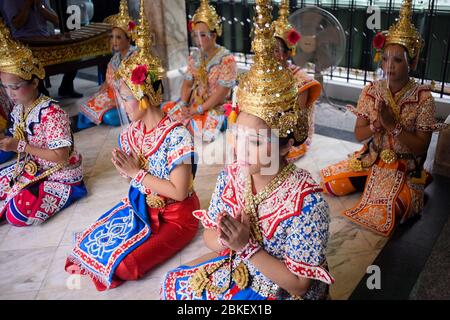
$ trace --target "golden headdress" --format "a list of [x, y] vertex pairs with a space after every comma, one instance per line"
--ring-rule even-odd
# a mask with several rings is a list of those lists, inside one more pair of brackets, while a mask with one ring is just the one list
[[288, 48], [291, 56], [295, 56], [296, 52], [296, 44], [300, 39], [300, 35], [296, 29], [291, 25], [288, 19], [289, 17], [289, 0], [282, 0], [280, 6], [278, 19], [273, 22], [274, 36], [282, 39]]
[[400, 15], [399, 19], [396, 23], [391, 26], [387, 32], [385, 32], [386, 38], [384, 46], [391, 44], [398, 44], [404, 46], [407, 50], [408, 55], [412, 59], [417, 58], [423, 45], [423, 40], [420, 34], [412, 22], [412, 0], [404, 0], [402, 6], [400, 10]]
[[248, 73], [244, 74], [241, 79], [236, 94], [237, 102], [241, 111], [251, 114], [265, 121], [268, 126], [272, 129], [277, 129], [279, 137], [285, 138], [293, 132], [295, 138], [298, 142], [302, 142], [306, 137], [308, 132], [306, 115], [301, 111], [297, 102], [298, 96], [298, 92], [296, 83], [291, 71], [283, 67], [278, 60], [273, 57], [273, 51], [275, 43], [274, 33], [271, 23], [271, 12], [272, 8], [270, 0], [256, 0], [255, 27], [255, 37], [252, 43], [252, 49], [255, 54], [254, 59], [254, 63]]
[[141, 0], [140, 15], [140, 24], [136, 27], [135, 36], [136, 45], [139, 50], [121, 63], [119, 68], [116, 73], [116, 77], [122, 79], [130, 89], [137, 100], [141, 101], [141, 108], [147, 108], [143, 104], [143, 98], [147, 96], [151, 106], [159, 105], [162, 101], [162, 85], [155, 91], [153, 84], [164, 77], [165, 72], [161, 64], [160, 59], [152, 54], [152, 39], [147, 19], [144, 10], [144, 0]]
[[208, 0], [201, 0], [199, 8], [196, 11], [192, 19], [193, 25], [200, 22], [205, 23], [208, 27], [211, 32], [216, 32], [218, 36], [221, 36], [222, 34], [221, 18], [220, 17], [213, 6], [209, 4]]
[[125, 32], [131, 40], [133, 28], [135, 25], [133, 20], [130, 16], [129, 13], [127, 0], [121, 0], [120, 2], [119, 13], [108, 17], [104, 20], [104, 22], [109, 24], [113, 26], [111, 27], [119, 28]]
[[0, 72], [3, 72], [16, 75], [25, 80], [31, 80], [35, 74], [39, 79], [44, 79], [45, 75], [45, 70], [38, 60], [33, 55], [31, 50], [18, 41], [12, 39], [9, 30], [0, 18], [0, 53], [2, 58], [0, 60]]

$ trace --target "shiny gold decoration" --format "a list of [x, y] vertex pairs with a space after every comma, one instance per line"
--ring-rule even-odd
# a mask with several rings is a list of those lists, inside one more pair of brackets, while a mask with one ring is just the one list
[[78, 38], [78, 37], [82, 38], [84, 35], [96, 32], [96, 35], [92, 37], [78, 41], [69, 41], [68, 43], [64, 43], [66, 39], [62, 39], [61, 42], [56, 45], [35, 46], [32, 42], [29, 46], [35, 58], [36, 57], [44, 67], [79, 60], [85, 58], [111, 54], [110, 35], [109, 35], [111, 28], [109, 24], [99, 23], [94, 23], [70, 33], [70, 37]]
[[387, 34], [384, 46], [391, 44], [398, 44], [404, 46], [407, 50], [408, 55], [412, 59], [416, 58], [420, 52], [424, 42], [420, 34], [412, 22], [412, 16], [413, 12], [412, 5], [412, 0], [404, 0], [402, 6], [400, 10], [400, 16], [398, 21], [390, 27], [388, 31], [383, 33]]
[[131, 40], [132, 36], [132, 30], [129, 29], [129, 23], [134, 20], [130, 17], [129, 13], [127, 0], [121, 0], [120, 2], [119, 13], [108, 17], [104, 20], [104, 22], [109, 24], [114, 28], [118, 28], [124, 31]]
[[163, 208], [165, 207], [165, 203], [164, 199], [159, 196], [155, 194], [148, 194], [150, 195], [146, 195], [146, 201], [147, 205], [151, 208]]
[[274, 32], [271, 26], [271, 14], [272, 8], [270, 0], [256, 0], [255, 29], [255, 37], [252, 43], [252, 49], [255, 54], [254, 59], [254, 63], [248, 72], [242, 76], [237, 90], [236, 97], [241, 111], [251, 114], [265, 121], [268, 126], [272, 129], [281, 137], [286, 137], [292, 132], [296, 140], [300, 142], [306, 138], [308, 133], [308, 119], [307, 114], [301, 111], [298, 102], [298, 90], [296, 82], [291, 71], [283, 67], [280, 63], [273, 55], [273, 51], [275, 43]]
[[34, 176], [36, 175], [38, 171], [38, 167], [36, 163], [33, 161], [31, 160], [26, 163], [24, 168], [25, 172], [32, 176]]
[[[200, 65], [196, 72], [194, 76], [194, 83], [192, 92], [194, 93], [193, 100], [197, 105], [202, 105], [208, 98], [206, 89], [208, 85], [208, 75], [207, 66], [211, 59], [215, 57], [215, 55], [219, 52], [221, 48], [217, 47], [210, 56], [206, 59], [205, 53], [200, 49], [201, 60]], [[196, 89], [201, 85], [203, 95], [201, 96], [198, 95], [199, 90]]]
[[358, 172], [362, 171], [363, 170], [363, 166], [362, 161], [355, 156], [354, 157], [350, 159], [348, 164], [351, 170]]
[[273, 22], [272, 25], [274, 29], [274, 36], [282, 39], [288, 48], [291, 56], [296, 56], [296, 44], [292, 45], [288, 39], [288, 33], [293, 29], [295, 29], [290, 23], [288, 19], [290, 14], [289, 9], [289, 0], [282, 0], [280, 6], [278, 19]]
[[384, 149], [386, 150], [382, 150], [380, 154], [380, 157], [383, 162], [387, 164], [392, 164], [396, 162], [397, 161], [397, 157], [396, 152], [390, 149]]
[[3, 72], [16, 75], [25, 80], [31, 80], [35, 76], [43, 80], [45, 76], [45, 71], [42, 65], [36, 57], [34, 57], [31, 50], [20, 42], [12, 39], [9, 30], [0, 18], [0, 51], [1, 55], [0, 64], [0, 72]]
[[200, 23], [205, 23], [208, 27], [211, 32], [216, 32], [218, 36], [221, 36], [222, 34], [221, 18], [217, 13], [214, 7], [210, 5], [208, 0], [201, 0], [199, 8], [196, 11], [192, 19], [193, 24]]
[[[230, 288], [231, 280], [232, 278], [234, 280], [239, 289], [243, 290], [249, 286], [250, 278], [247, 266], [242, 262], [240, 263], [234, 271], [231, 271], [232, 267], [233, 259], [233, 253], [230, 252], [230, 256], [229, 257], [211, 264], [207, 266], [200, 267], [188, 280], [190, 288], [200, 297], [205, 289], [209, 292], [214, 293], [218, 295], [223, 294]], [[221, 287], [212, 284], [209, 277], [221, 268], [227, 264], [229, 264], [230, 274], [231, 278], [229, 284]]]
[[242, 262], [240, 262], [233, 273], [232, 278], [234, 282], [235, 282], [239, 289], [245, 289], [249, 284], [249, 274], [247, 266]]
[[[160, 59], [152, 54], [152, 38], [144, 9], [144, 0], [141, 0], [140, 15], [140, 23], [135, 30], [134, 39], [139, 50], [139, 51], [129, 57], [127, 60], [123, 61], [121, 65], [116, 73], [116, 77], [121, 78], [127, 85], [133, 93], [136, 99], [140, 101], [147, 97], [151, 106], [159, 106], [162, 101], [162, 89], [161, 85], [155, 92], [153, 85], [156, 81], [163, 79], [165, 72], [161, 64]], [[144, 83], [140, 85], [133, 84], [132, 79], [133, 71], [138, 67], [145, 65], [147, 68], [148, 72]]]
[[411, 89], [415, 86], [415, 81], [412, 77], [407, 84], [397, 93], [396, 92], [395, 99], [391, 91], [388, 87], [387, 81], [382, 81], [381, 84], [384, 94], [384, 98], [390, 108], [394, 114], [394, 115], [396, 122], [398, 122], [400, 118], [400, 108], [398, 104], [402, 97]]
[[244, 198], [245, 198], [245, 212], [249, 218], [250, 222], [250, 228], [251, 238], [255, 241], [262, 245], [263, 245], [263, 237], [261, 231], [259, 227], [257, 209], [260, 203], [273, 193], [290, 175], [296, 169], [295, 165], [291, 163], [284, 167], [282, 171], [263, 188], [260, 192], [253, 196], [252, 187], [252, 183], [251, 176], [248, 177]]

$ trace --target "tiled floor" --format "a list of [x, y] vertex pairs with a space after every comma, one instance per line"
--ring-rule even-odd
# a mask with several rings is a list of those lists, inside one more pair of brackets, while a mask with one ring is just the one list
[[[71, 249], [74, 233], [82, 230], [110, 208], [127, 192], [127, 182], [119, 176], [110, 161], [110, 152], [117, 142], [118, 129], [101, 126], [75, 133], [77, 149], [82, 153], [89, 196], [65, 210], [41, 226], [26, 228], [17, 228], [6, 225], [0, 225], [0, 274], [9, 275], [0, 279], [0, 299], [158, 299], [158, 295], [161, 278], [167, 270], [193, 259], [208, 251], [203, 245], [200, 233], [188, 247], [139, 281], [126, 283], [118, 288], [105, 292], [97, 292], [88, 278], [70, 277], [64, 270], [65, 259]], [[331, 208], [330, 238], [328, 252], [329, 263], [331, 272], [336, 279], [336, 283], [331, 289], [332, 299], [346, 299], [364, 274], [367, 266], [372, 262], [385, 243], [385, 239], [361, 228], [345, 220], [339, 215], [343, 208], [353, 205], [358, 195], [343, 199], [327, 197]], [[316, 135], [312, 147], [305, 157], [295, 164], [310, 171], [317, 180], [319, 176], [319, 169], [343, 158], [351, 151], [359, 147], [356, 144]], [[200, 165], [195, 183], [203, 208], [207, 207], [215, 182], [216, 177], [221, 168], [220, 165]], [[213, 149], [215, 144], [209, 144], [205, 150]]]
[[[87, 277], [70, 277], [64, 270], [65, 260], [72, 247], [74, 233], [81, 231], [126, 195], [128, 186], [127, 182], [118, 175], [110, 160], [110, 152], [116, 146], [119, 129], [100, 126], [75, 133], [76, 146], [83, 156], [85, 179], [89, 193], [87, 197], [57, 215], [43, 225], [29, 228], [17, 228], [6, 225], [0, 225], [0, 274], [8, 276], [0, 276], [0, 299], [158, 299], [161, 278], [166, 271], [201, 255], [207, 251], [202, 242], [200, 232], [191, 244], [171, 259], [151, 272], [143, 280], [126, 283], [118, 288], [104, 292], [97, 292]], [[332, 299], [344, 299], [348, 298], [372, 262], [386, 243], [386, 239], [361, 228], [344, 219], [340, 214], [342, 210], [355, 204], [358, 195], [341, 198], [326, 197], [331, 209], [331, 219], [328, 258], [330, 270], [337, 281], [331, 288]], [[319, 180], [319, 169], [345, 158], [351, 152], [359, 148], [357, 144], [315, 134], [310, 151], [295, 164], [310, 171], [315, 179]], [[203, 208], [207, 207], [215, 184], [216, 176], [223, 166], [200, 164], [196, 178], [195, 186]], [[71, 116], [76, 116], [80, 102], [98, 89], [92, 81], [77, 79], [76, 89], [84, 93], [86, 97], [78, 101], [65, 100], [61, 103]], [[51, 94], [55, 94], [61, 77], [52, 77]], [[205, 153], [212, 155], [219, 141], [204, 148]], [[349, 116], [347, 122], [355, 121]]]

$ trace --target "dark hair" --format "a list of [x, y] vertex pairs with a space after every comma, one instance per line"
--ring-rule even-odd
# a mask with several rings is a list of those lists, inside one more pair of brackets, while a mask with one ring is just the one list
[[288, 54], [290, 51], [290, 50], [283, 39], [279, 37], [274, 37], [281, 42], [281, 44], [282, 50], [284, 54]]
[[293, 132], [291, 132], [287, 137], [283, 138], [280, 137], [279, 139], [279, 143], [280, 147], [282, 147], [286, 146], [289, 142], [290, 139], [293, 139], [294, 141], [294, 142], [293, 146], [297, 147], [301, 145], [306, 141], [307, 137], [306, 135], [305, 137], [302, 141], [298, 141], [295, 137]]
[[152, 86], [155, 92], [156, 92], [160, 89], [161, 89], [161, 93], [164, 94], [164, 89], [163, 85], [162, 80], [157, 80], [156, 82], [152, 83]]

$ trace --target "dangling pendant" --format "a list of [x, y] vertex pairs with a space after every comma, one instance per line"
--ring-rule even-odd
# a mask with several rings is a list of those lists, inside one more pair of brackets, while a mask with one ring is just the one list
[[239, 289], [243, 290], [244, 289], [249, 285], [249, 274], [247, 266], [242, 262], [240, 262], [240, 263], [234, 271], [232, 277]]
[[38, 168], [37, 164], [33, 161], [31, 160], [27, 162], [24, 168], [25, 172], [32, 176], [35, 176], [37, 174]]
[[384, 163], [388, 164], [392, 164], [396, 162], [397, 161], [397, 157], [396, 153], [392, 150], [390, 149], [386, 149], [381, 152], [380, 157]]
[[146, 201], [147, 205], [151, 208], [163, 208], [165, 207], [165, 203], [164, 199], [157, 195], [152, 194], [148, 194], [146, 197]]
[[192, 289], [196, 294], [196, 295], [200, 297], [205, 289], [206, 289], [209, 283], [208, 275], [207, 274], [205, 268], [201, 267], [191, 276], [189, 280], [189, 284]]
[[20, 140], [26, 140], [25, 133], [23, 129], [21, 128], [23, 127], [18, 126], [15, 130], [14, 135], [13, 135], [15, 139]]
[[355, 157], [351, 158], [353, 159], [350, 159], [348, 164], [351, 170], [358, 172], [363, 170], [362, 161]]

